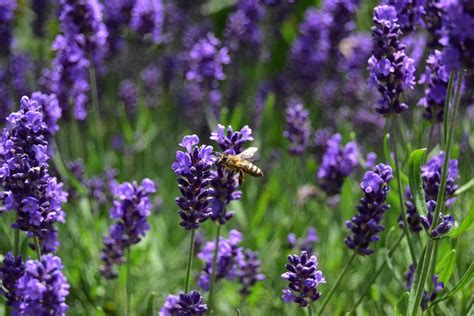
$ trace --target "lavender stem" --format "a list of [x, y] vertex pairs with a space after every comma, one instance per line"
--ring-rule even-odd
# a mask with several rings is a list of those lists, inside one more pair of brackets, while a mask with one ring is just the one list
[[127, 309], [127, 316], [130, 316], [131, 314], [131, 290], [130, 286], [131, 272], [131, 257], [130, 252], [131, 254], [130, 247], [128, 247], [127, 250], [127, 265], [126, 284], [126, 289], [127, 305], [126, 303]]
[[211, 278], [209, 292], [209, 311], [211, 312], [213, 311], [214, 295], [214, 291], [216, 279], [217, 259], [218, 255], [219, 243], [220, 237], [221, 225], [218, 224], [217, 227], [214, 252], [212, 266]]
[[189, 291], [190, 272], [191, 270], [193, 257], [194, 249], [195, 229], [192, 229], [191, 231], [190, 244], [188, 257], [187, 266], [186, 276], [185, 285], [185, 293], [188, 293]]
[[35, 238], [34, 236], [35, 248], [37, 254], [38, 260], [41, 260], [41, 248], [39, 240], [39, 238], [37, 235]]

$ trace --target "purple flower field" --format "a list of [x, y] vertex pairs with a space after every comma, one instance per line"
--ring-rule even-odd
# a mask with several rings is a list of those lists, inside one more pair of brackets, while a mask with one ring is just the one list
[[0, 0], [0, 269], [0, 314], [39, 316], [84, 315], [171, 316], [218, 315], [472, 315], [474, 311], [474, 164], [474, 2], [465, 0]]

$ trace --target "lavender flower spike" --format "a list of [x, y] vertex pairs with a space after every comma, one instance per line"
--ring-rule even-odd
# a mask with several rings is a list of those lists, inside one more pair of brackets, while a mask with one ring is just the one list
[[358, 162], [357, 160], [358, 152], [356, 144], [352, 142], [347, 143], [345, 146], [341, 147], [341, 140], [342, 138], [340, 134], [334, 134], [327, 142], [327, 147], [317, 174], [317, 179], [322, 189], [329, 195], [334, 195], [339, 193], [345, 177], [349, 176], [354, 170]]
[[217, 158], [211, 154], [213, 150], [212, 146], [202, 145], [198, 148], [199, 139], [197, 135], [190, 135], [184, 137], [179, 145], [185, 149], [185, 151], [176, 151], [176, 160], [172, 165], [172, 169], [178, 177], [178, 186], [182, 195], [181, 197], [176, 198], [176, 202], [180, 209], [179, 214], [182, 220], [180, 223], [186, 230], [197, 229], [201, 223], [207, 220], [212, 213], [209, 202], [213, 193], [213, 189], [209, 188], [211, 181], [211, 168]]
[[0, 56], [7, 56], [10, 54], [11, 44], [13, 36], [12, 31], [14, 14], [14, 10], [16, 9], [17, 4], [17, 0], [5, 0], [0, 2], [0, 41], [3, 45], [0, 45]]
[[195, 316], [204, 315], [207, 310], [207, 306], [204, 302], [203, 298], [198, 291], [193, 291], [187, 294], [182, 292], [178, 295], [168, 295], [164, 304], [160, 310], [158, 316], [176, 316], [180, 315], [185, 316]]
[[383, 115], [388, 115], [399, 114], [407, 110], [408, 106], [400, 101], [400, 95], [407, 88], [412, 89], [415, 83], [415, 67], [412, 59], [406, 56], [404, 47], [400, 42], [401, 31], [398, 22], [396, 10], [393, 6], [381, 5], [374, 8], [374, 16], [373, 20], [375, 24], [372, 28], [372, 35], [375, 46], [373, 53], [368, 62], [369, 66], [370, 76], [369, 83], [377, 88], [381, 95], [381, 98], [377, 104], [376, 111]]
[[311, 303], [317, 300], [321, 297], [321, 293], [319, 292], [317, 287], [321, 284], [327, 283], [321, 271], [317, 270], [318, 266], [318, 262], [316, 256], [309, 256], [306, 251], [303, 251], [300, 256], [296, 255], [290, 255], [288, 259], [290, 263], [286, 265], [287, 272], [283, 273], [281, 277], [289, 282], [288, 287], [282, 291], [283, 293], [282, 298], [285, 303], [289, 303], [294, 302], [298, 304], [302, 307], [306, 307]]
[[104, 237], [104, 248], [101, 254], [101, 258], [104, 263], [101, 272], [105, 278], [113, 278], [118, 275], [114, 270], [114, 265], [118, 265], [124, 262], [123, 256], [126, 248], [138, 243], [150, 228], [147, 222], [147, 218], [151, 213], [152, 205], [150, 199], [150, 195], [156, 191], [155, 184], [151, 179], [144, 178], [139, 186], [136, 182], [126, 182], [122, 184], [113, 184], [111, 190], [116, 200], [113, 202], [113, 206], [110, 210], [110, 218], [118, 220], [109, 228], [109, 236]]
[[18, 280], [17, 287], [17, 292], [20, 297], [18, 311], [20, 315], [54, 315], [61, 316], [67, 314], [68, 306], [65, 302], [66, 298], [69, 293], [69, 285], [62, 272], [63, 266], [59, 257], [49, 254], [42, 257], [41, 260], [28, 260], [25, 265], [26, 267], [23, 276]]
[[385, 228], [379, 224], [386, 211], [390, 206], [385, 203], [389, 190], [388, 184], [393, 177], [391, 167], [383, 164], [379, 164], [375, 166], [374, 171], [367, 171], [364, 176], [360, 186], [365, 195], [356, 207], [359, 213], [350, 220], [352, 221], [346, 221], [346, 226], [351, 230], [352, 235], [347, 237], [345, 241], [346, 245], [361, 255], [371, 255], [374, 251], [368, 248], [371, 243], [379, 240], [378, 234]]
[[295, 155], [300, 155], [304, 153], [309, 144], [311, 133], [311, 124], [308, 110], [304, 107], [302, 103], [292, 101], [288, 106], [286, 110], [286, 128], [284, 132], [284, 137], [288, 139], [290, 143], [289, 152]]
[[137, 0], [135, 4], [131, 13], [131, 22], [130, 20], [131, 29], [137, 33], [142, 37], [150, 33], [151, 38], [154, 43], [160, 43], [162, 40], [162, 32], [164, 16], [164, 9], [161, 0]]
[[3, 264], [0, 268], [0, 280], [1, 280], [3, 289], [1, 290], [1, 294], [5, 297], [7, 306], [13, 306], [13, 310], [17, 310], [19, 297], [17, 293], [16, 285], [19, 278], [24, 274], [25, 270], [25, 265], [21, 256], [14, 256], [10, 251], [4, 256]]

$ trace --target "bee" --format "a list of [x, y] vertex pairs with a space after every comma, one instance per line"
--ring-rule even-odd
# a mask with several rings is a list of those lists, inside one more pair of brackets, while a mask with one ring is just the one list
[[242, 185], [244, 178], [244, 173], [248, 174], [255, 177], [263, 177], [263, 171], [255, 165], [250, 162], [256, 158], [255, 153], [259, 150], [255, 147], [250, 147], [237, 155], [233, 155], [224, 153], [217, 153], [218, 159], [216, 162], [217, 165], [222, 167], [233, 172], [238, 172], [240, 176], [239, 179], [239, 185]]

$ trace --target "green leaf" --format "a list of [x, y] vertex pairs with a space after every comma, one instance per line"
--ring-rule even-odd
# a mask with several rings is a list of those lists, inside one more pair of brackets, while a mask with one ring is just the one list
[[438, 303], [451, 297], [459, 291], [463, 289], [465, 287], [469, 285], [474, 277], [474, 263], [471, 263], [471, 264], [467, 270], [461, 278], [461, 279], [456, 285], [449, 293], [432, 303], [432, 305], [434, 305]]
[[473, 178], [466, 183], [460, 187], [455, 191], [454, 195], [459, 195], [467, 191], [473, 187], [474, 187], [474, 178]]
[[96, 310], [96, 315], [99, 316], [105, 316], [105, 312], [103, 311], [102, 307], [97, 307]]
[[408, 292], [404, 292], [404, 293], [401, 297], [397, 303], [396, 307], [395, 305], [394, 315], [401, 315], [405, 316], [408, 304], [409, 298], [409, 294]]
[[148, 297], [147, 299], [147, 303], [146, 314], [144, 315], [154, 315], [156, 314], [154, 310], [155, 308], [155, 302], [156, 294], [155, 292], [151, 292]]
[[406, 314], [409, 315], [414, 315], [414, 311], [419, 309], [418, 308], [421, 300], [421, 296], [417, 298], [417, 289], [419, 286], [422, 271], [423, 271], [424, 260], [425, 254], [427, 251], [427, 249], [430, 245], [431, 241], [428, 241], [428, 244], [425, 246], [416, 266], [415, 274], [411, 289], [409, 293], [409, 300], [407, 305]]
[[392, 157], [390, 147], [390, 135], [391, 134], [387, 133], [384, 138], [383, 144], [384, 148], [384, 151], [385, 159], [394, 169], [395, 163]]
[[467, 231], [473, 228], [474, 228], [474, 198], [471, 202], [471, 204], [469, 212], [466, 217], [462, 220], [461, 224], [455, 229], [450, 232], [447, 236], [453, 238], [454, 238]]
[[421, 166], [426, 148], [422, 149], [419, 149], [412, 152], [409, 159], [409, 176], [410, 190], [414, 200], [416, 208], [420, 214], [424, 215], [428, 214], [424, 192], [423, 188], [423, 184], [421, 176]]
[[439, 274], [439, 281], [443, 282], [445, 285], [448, 282], [454, 272], [456, 260], [456, 251], [457, 250], [453, 249], [443, 257], [439, 263], [436, 268], [436, 273]]

